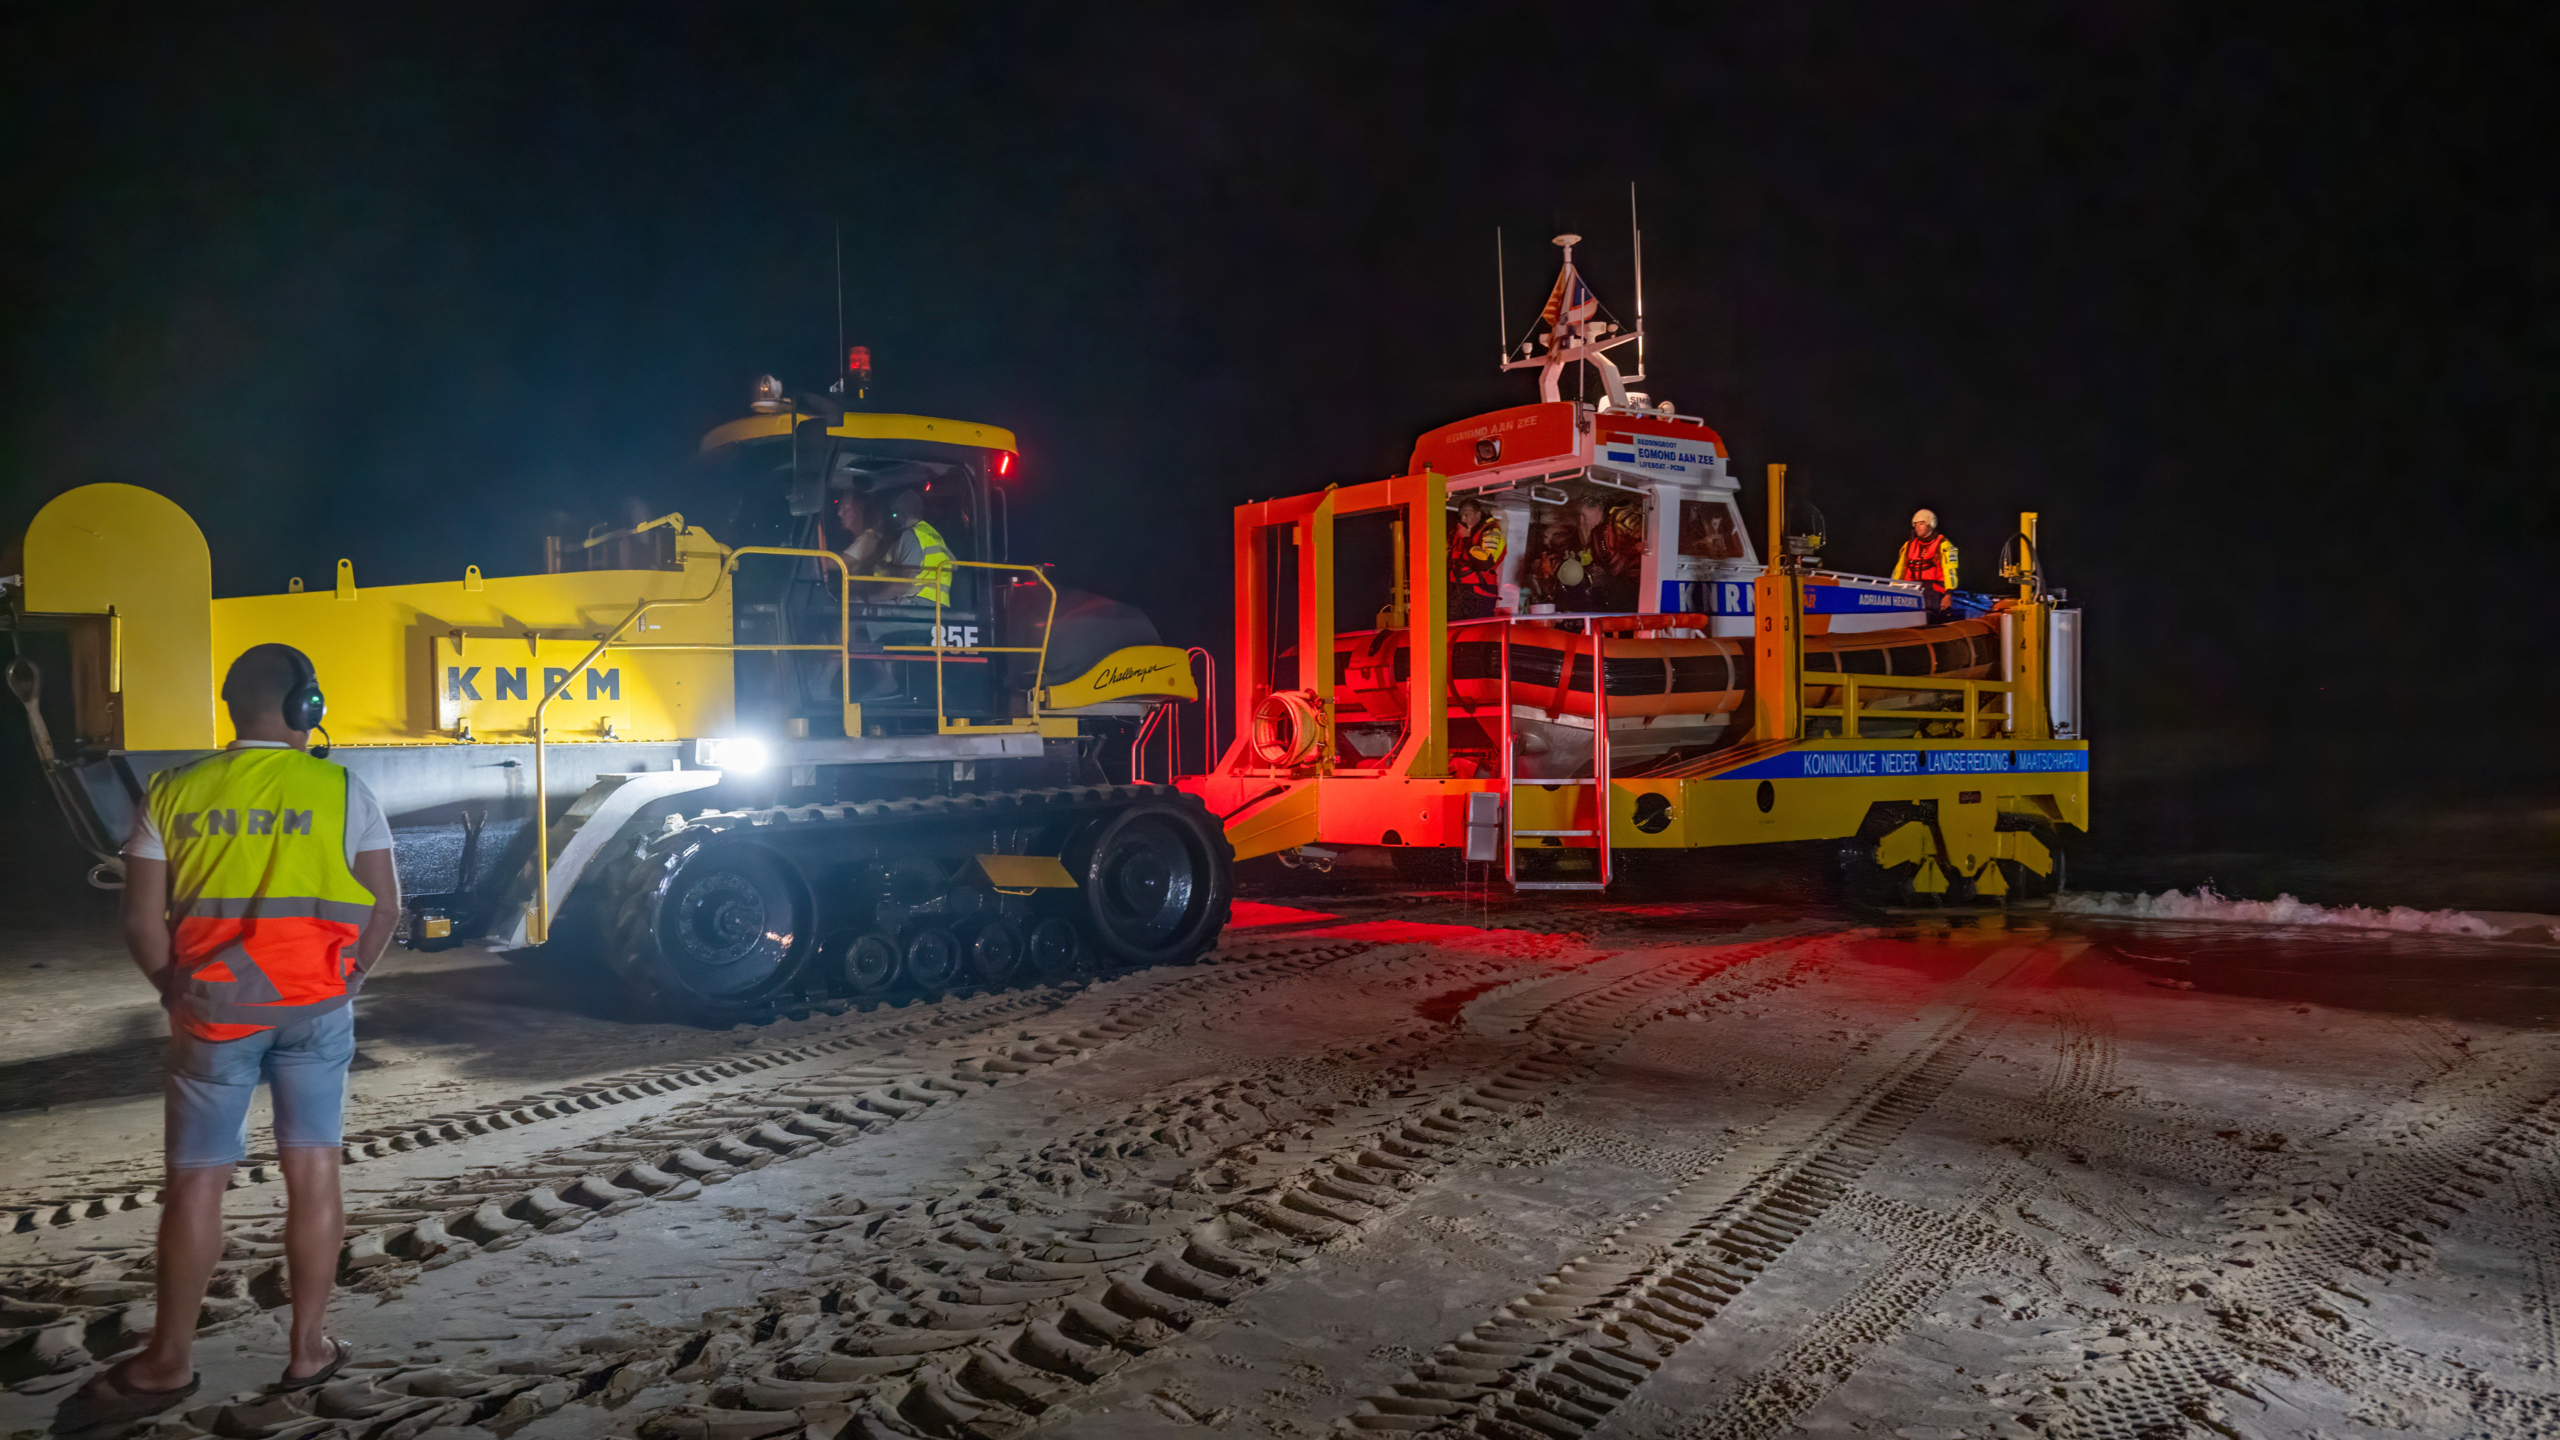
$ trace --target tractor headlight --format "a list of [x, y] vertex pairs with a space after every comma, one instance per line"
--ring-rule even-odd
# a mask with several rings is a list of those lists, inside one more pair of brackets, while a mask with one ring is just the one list
[[767, 748], [761, 740], [747, 737], [697, 739], [696, 745], [696, 763], [707, 768], [744, 773], [758, 773], [767, 766], [769, 759]]

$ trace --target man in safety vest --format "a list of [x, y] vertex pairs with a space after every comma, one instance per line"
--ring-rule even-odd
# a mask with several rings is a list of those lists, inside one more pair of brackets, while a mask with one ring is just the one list
[[346, 1075], [354, 1050], [351, 998], [392, 937], [401, 906], [388, 820], [367, 787], [339, 766], [306, 753], [325, 706], [310, 660], [292, 646], [257, 644], [232, 663], [221, 689], [238, 737], [226, 750], [155, 776], [125, 846], [124, 933], [134, 961], [162, 994], [173, 1034], [165, 1081], [165, 1176], [154, 1276], [157, 1323], [141, 1351], [97, 1377], [76, 1398], [87, 1415], [142, 1417], [177, 1403], [197, 1387], [190, 1350], [208, 1283], [224, 1251], [222, 1196], [247, 1147], [247, 1111], [261, 1077], [272, 1089], [275, 1143], [288, 1189], [285, 1247], [293, 1318], [281, 1386], [307, 1389], [335, 1376], [351, 1349], [322, 1330], [345, 1230], [339, 1182]]
[[[947, 543], [932, 524], [923, 518], [922, 493], [910, 487], [892, 493], [885, 506], [886, 533], [864, 568], [902, 579], [856, 585], [876, 603], [949, 606], [956, 567]], [[854, 660], [858, 671], [851, 679], [855, 700], [878, 700], [898, 697], [906, 690], [897, 659]], [[911, 620], [873, 621], [864, 627], [870, 643], [880, 646], [926, 646], [935, 643], [931, 629], [917, 629]], [[898, 659], [917, 659], [915, 652], [907, 652]]]
[[1958, 586], [1958, 556], [1956, 547], [1937, 528], [1935, 512], [1924, 508], [1914, 513], [1911, 522], [1912, 536], [1898, 552], [1891, 578], [1897, 581], [1916, 581], [1923, 586], [1927, 607], [1933, 622], [1943, 620], [1948, 612], [1948, 592]]
[[1457, 503], [1456, 520], [1449, 537], [1450, 618], [1459, 620], [1490, 618], [1498, 607], [1500, 565], [1506, 549], [1506, 536], [1499, 516], [1489, 514], [1478, 497], [1468, 494]]
[[888, 598], [949, 606], [955, 567], [952, 555], [936, 528], [923, 518], [921, 494], [914, 489], [904, 489], [892, 496], [888, 513], [894, 537], [890, 544], [884, 573], [916, 576], [915, 584], [893, 591]]

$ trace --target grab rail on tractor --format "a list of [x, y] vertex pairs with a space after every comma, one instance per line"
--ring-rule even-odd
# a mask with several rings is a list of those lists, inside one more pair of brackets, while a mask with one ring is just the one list
[[[1801, 712], [1806, 718], [1833, 717], [1842, 721], [1842, 739], [1862, 739], [1861, 720], [1870, 718], [1941, 723], [1955, 719], [1961, 726], [1961, 738], [1969, 740], [1990, 738], [2010, 724], [2010, 709], [2021, 686], [2018, 682], [1910, 676], [1862, 676], [1847, 672], [1809, 672], [1805, 678], [1805, 689], [1841, 689], [1841, 705], [1824, 707], [1805, 706]], [[1961, 692], [1961, 709], [1885, 709], [1868, 705], [1865, 696], [1874, 691], [1914, 691]], [[1999, 709], [1984, 709], [1981, 702], [1987, 693], [2005, 697]]]
[[[1148, 746], [1159, 736], [1164, 740], [1165, 783], [1170, 784], [1181, 777], [1179, 730], [1179, 700], [1165, 700], [1151, 707], [1132, 738], [1131, 776], [1134, 783], [1146, 780], [1145, 757]], [[1196, 661], [1205, 667], [1205, 683], [1198, 689], [1204, 709], [1203, 764], [1199, 774], [1205, 774], [1216, 767], [1218, 758], [1217, 735], [1216, 667], [1214, 657], [1202, 647], [1191, 647], [1185, 651], [1186, 662]]]
[[[546, 714], [549, 704], [610, 648], [632, 650], [756, 652], [848, 652], [852, 583], [913, 584], [917, 576], [852, 574], [842, 555], [827, 550], [768, 546], [722, 547], [723, 564], [711, 587], [699, 596], [651, 598], [638, 603], [554, 684], [547, 684], [533, 715], [536, 793], [534, 854], [537, 874], [534, 913], [528, 918], [526, 937], [531, 944], [546, 943], [552, 914], [548, 833]], [[651, 610], [704, 605], [716, 598], [743, 558], [759, 555], [811, 559], [834, 565], [839, 571], [839, 640], [834, 644], [703, 642], [621, 642], [619, 638]], [[1056, 590], [1040, 566], [954, 560], [946, 563], [959, 567], [1029, 572], [1049, 591], [1049, 606], [1038, 647], [949, 646], [943, 601], [935, 601], [932, 646], [881, 646], [882, 651], [932, 653], [936, 667], [936, 728], [939, 734], [1037, 733], [1040, 721], [1039, 693], [1045, 682], [1046, 649], [1056, 610]], [[1021, 721], [980, 724], [949, 719], [943, 678], [944, 656], [965, 649], [972, 653], [1036, 653], [1028, 716]], [[851, 664], [840, 667], [840, 695], [848, 734], [858, 733], [860, 711], [851, 699]]]

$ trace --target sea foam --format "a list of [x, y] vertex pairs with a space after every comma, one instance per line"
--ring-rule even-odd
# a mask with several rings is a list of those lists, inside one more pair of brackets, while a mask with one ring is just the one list
[[2322, 906], [2284, 894], [2271, 901], [2232, 899], [2215, 892], [2208, 883], [2191, 894], [2173, 889], [2156, 895], [2115, 892], [2065, 892], [2052, 902], [2056, 912], [2101, 916], [2295, 926], [2321, 926], [2495, 938], [2507, 933], [2506, 929], [2469, 912], [2454, 910], [2420, 910], [2400, 905], [2384, 909], [2357, 906]]

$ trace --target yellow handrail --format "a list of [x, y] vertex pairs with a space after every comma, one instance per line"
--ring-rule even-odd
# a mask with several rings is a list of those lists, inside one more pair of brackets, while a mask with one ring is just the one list
[[1810, 672], [1805, 679], [1806, 688], [1837, 688], [1843, 692], [1841, 706], [1804, 708], [1801, 713], [1808, 717], [1838, 717], [1843, 721], [1842, 738], [1861, 739], [1860, 720], [1870, 714], [1888, 714], [1893, 718], [1957, 718], [1949, 712], [1927, 710], [1872, 712], [1861, 702], [1861, 690], [1931, 690], [1963, 693], [1963, 704], [1960, 714], [1963, 739], [1988, 738], [1988, 733], [1977, 734], [1977, 725], [1986, 726], [1995, 719], [2007, 723], [2009, 716], [2006, 707], [1999, 711], [1981, 710], [1981, 698], [1986, 692], [2013, 696], [2022, 688], [2018, 682], [1926, 677], [1866, 676], [1845, 672]]
[[[747, 546], [723, 550], [724, 562], [710, 589], [696, 597], [662, 597], [642, 601], [594, 645], [537, 703], [532, 721], [536, 751], [536, 902], [526, 930], [528, 944], [546, 943], [552, 911], [549, 878], [546, 724], [547, 706], [609, 648], [664, 650], [712, 650], [761, 652], [814, 651], [849, 652], [851, 585], [857, 582], [913, 583], [915, 576], [853, 575], [842, 556], [832, 551], [789, 547]], [[729, 581], [740, 559], [755, 554], [813, 559], [832, 564], [839, 570], [839, 641], [835, 644], [745, 644], [714, 642], [617, 644], [618, 638], [652, 609], [697, 606], [709, 603]], [[1039, 647], [973, 647], [977, 653], [1037, 653], [1034, 682], [1030, 691], [1030, 728], [1038, 726], [1047, 645], [1054, 622], [1058, 592], [1040, 567], [1019, 563], [952, 561], [958, 567], [1029, 571], [1048, 590], [1049, 604]], [[944, 646], [943, 602], [935, 601], [934, 646], [883, 646], [883, 651], [929, 651], [935, 655], [937, 733], [1020, 728], [1015, 726], [953, 727], [947, 716], [942, 672], [944, 655], [965, 648]], [[839, 666], [840, 702], [849, 721], [855, 714], [850, 696], [851, 664]]]

